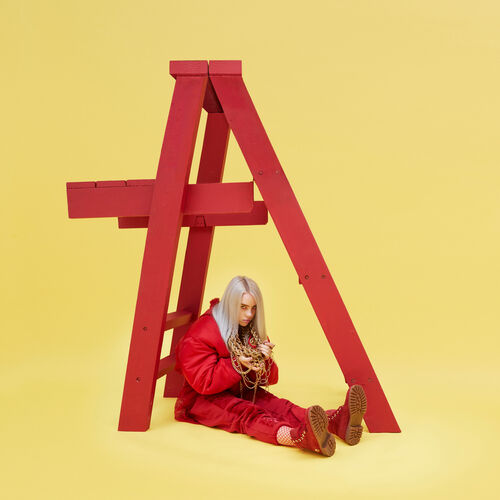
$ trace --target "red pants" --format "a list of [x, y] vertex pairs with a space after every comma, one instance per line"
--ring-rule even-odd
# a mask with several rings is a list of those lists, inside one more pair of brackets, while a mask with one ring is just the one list
[[255, 398], [255, 403], [252, 404], [253, 390], [243, 394], [243, 398], [238, 397], [227, 391], [212, 395], [198, 395], [193, 406], [188, 411], [189, 415], [198, 423], [211, 427], [215, 427], [231, 432], [243, 433], [262, 441], [278, 445], [276, 438], [277, 430], [282, 426], [294, 427], [304, 420], [306, 414], [306, 410], [285, 399], [279, 398], [259, 387]]

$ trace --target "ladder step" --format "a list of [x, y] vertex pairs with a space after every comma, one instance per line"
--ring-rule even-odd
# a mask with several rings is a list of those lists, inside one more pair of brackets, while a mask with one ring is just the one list
[[[68, 213], [70, 218], [119, 217], [139, 217], [148, 216], [150, 211], [155, 183], [148, 179], [127, 181], [69, 182], [67, 186]], [[184, 203], [182, 209], [183, 215], [232, 214], [251, 213], [254, 203], [253, 182], [242, 182], [238, 183], [206, 183], [186, 185]]]
[[160, 360], [158, 369], [156, 377], [157, 379], [160, 378], [168, 373], [174, 369], [176, 360], [174, 354], [170, 354], [170, 355], [165, 357]]
[[170, 329], [179, 327], [187, 324], [191, 322], [191, 319], [193, 315], [191, 311], [183, 310], [171, 313], [168, 313], [166, 318], [165, 331]]
[[[189, 324], [193, 315], [191, 311], [182, 310], [171, 313], [168, 313], [167, 316], [165, 328], [165, 331], [171, 329], [188, 324]], [[167, 373], [173, 370], [175, 365], [175, 354], [171, 354], [161, 359], [160, 360], [156, 378], [160, 378]]]
[[[215, 226], [264, 225], [268, 223], [268, 213], [266, 205], [263, 201], [254, 201], [254, 205], [252, 211], [248, 213], [238, 214], [234, 213], [222, 214], [194, 215], [183, 215], [182, 227], [208, 227]], [[118, 227], [121, 229], [136, 228], [148, 228], [149, 216], [141, 217], [118, 217]]]

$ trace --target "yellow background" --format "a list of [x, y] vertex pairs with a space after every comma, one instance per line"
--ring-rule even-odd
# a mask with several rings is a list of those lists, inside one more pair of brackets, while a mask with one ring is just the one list
[[[499, 394], [498, 341], [499, 225], [500, 8], [497, 1], [418, 0], [273, 2], [195, 1], [0, 1], [2, 219], [1, 428], [1, 492], [6, 499], [181, 498], [498, 498], [497, 469]], [[157, 387], [151, 429], [145, 433], [118, 433], [117, 425], [145, 235], [145, 230], [118, 230], [115, 219], [68, 220], [65, 181], [154, 178], [174, 83], [169, 74], [169, 59], [242, 59], [244, 79], [269, 136], [340, 291], [402, 429], [402, 434], [365, 434], [359, 446], [351, 448], [340, 441], [331, 459], [173, 420], [173, 401], [161, 398], [162, 379]], [[335, 407], [343, 401], [345, 383], [272, 222], [265, 227], [217, 228], [204, 303], [221, 292], [233, 274], [246, 274], [259, 282], [265, 298], [268, 329], [274, 342], [282, 379], [273, 392], [301, 404]], [[231, 137], [225, 181], [251, 180], [241, 154]], [[179, 275], [177, 270], [172, 297], [176, 297]]]

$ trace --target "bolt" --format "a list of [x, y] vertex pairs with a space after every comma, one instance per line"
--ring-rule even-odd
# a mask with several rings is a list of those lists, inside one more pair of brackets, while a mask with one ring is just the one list
[[136, 380], [136, 382], [140, 382], [141, 378], [140, 380], [140, 377], [137, 377]]
[[308, 280], [309, 279], [309, 275], [305, 275], [305, 279]]
[[263, 175], [263, 171], [261, 170], [259, 170], [258, 173], [259, 175]]
[[147, 327], [145, 325], [143, 328], [143, 331], [147, 331]]
[[322, 279], [325, 279], [326, 277], [325, 273], [324, 275], [323, 273], [321, 276]]

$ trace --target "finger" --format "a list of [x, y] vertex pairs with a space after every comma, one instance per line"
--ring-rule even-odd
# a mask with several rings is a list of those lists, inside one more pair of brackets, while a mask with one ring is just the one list
[[240, 363], [244, 366], [248, 368], [250, 364], [251, 358], [249, 357], [240, 356], [239, 359]]

